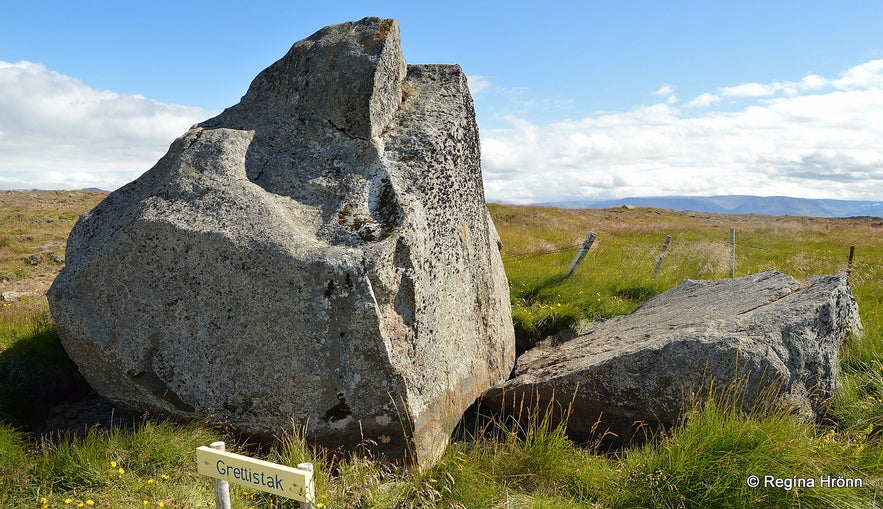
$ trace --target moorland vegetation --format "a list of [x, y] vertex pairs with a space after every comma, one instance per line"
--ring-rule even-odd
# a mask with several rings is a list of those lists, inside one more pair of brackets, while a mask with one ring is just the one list
[[[614, 451], [570, 443], [561, 429], [537, 418], [513, 427], [492, 420], [461, 429], [438, 464], [424, 471], [405, 469], [365, 453], [345, 456], [312, 448], [294, 427], [275, 446], [266, 447], [197, 423], [183, 424], [150, 419], [110, 428], [84, 426], [78, 433], [40, 434], [40, 418], [88, 389], [60, 345], [43, 293], [63, 264], [64, 242], [77, 217], [103, 198], [102, 192], [3, 192], [0, 197], [0, 290], [19, 293], [0, 306], [0, 506], [18, 508], [107, 507], [215, 507], [210, 479], [196, 475], [195, 448], [223, 438], [228, 449], [291, 465], [311, 460], [317, 468], [317, 507], [611, 508], [742, 507], [883, 507], [883, 222], [880, 218], [825, 219], [796, 217], [733, 216], [646, 209], [575, 210], [489, 204], [503, 243], [504, 264], [510, 284], [514, 323], [520, 340], [528, 343], [577, 326], [580, 322], [629, 313], [651, 297], [687, 279], [729, 278], [731, 258], [730, 228], [737, 228], [736, 276], [772, 269], [800, 278], [846, 270], [850, 245], [856, 248], [849, 278], [865, 328], [864, 338], [850, 337], [840, 355], [840, 387], [822, 422], [810, 422], [781, 408], [770, 407], [746, 413], [733, 401], [739, 396], [726, 387], [684, 415], [679, 425], [642, 443]], [[295, 508], [297, 503], [232, 485], [233, 508]], [[589, 230], [598, 237], [579, 268], [568, 278], [561, 277]], [[779, 487], [748, 487], [746, 480], [752, 475], [781, 479]], [[820, 486], [824, 477], [862, 480], [862, 487]], [[665, 235], [673, 237], [659, 271], [655, 271]], [[800, 486], [800, 479], [815, 479], [814, 486]]]

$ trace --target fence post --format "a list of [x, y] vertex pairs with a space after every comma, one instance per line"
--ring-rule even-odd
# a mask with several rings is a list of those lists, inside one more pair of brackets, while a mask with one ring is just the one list
[[730, 278], [735, 278], [736, 254], [736, 230], [733, 226], [730, 231], [731, 253], [731, 257]]
[[591, 247], [596, 237], [595, 232], [590, 232], [584, 241], [579, 251], [573, 260], [564, 277], [565, 278], [569, 277], [576, 268], [581, 262]]
[[850, 246], [849, 257], [848, 255], [847, 277], [847, 282], [851, 274], [853, 263], [855, 248], [854, 244], [853, 246]]
[[[214, 485], [216, 504], [217, 509], [230, 509], [231, 505], [229, 489], [229, 484], [226, 480], [214, 479]], [[210, 444], [210, 447], [221, 451], [225, 451], [225, 443], [222, 441], [217, 441]]]
[[659, 272], [664, 259], [671, 240], [671, 236], [666, 234], [661, 250], [660, 255], [658, 256], [655, 268], [652, 275], [656, 276]]

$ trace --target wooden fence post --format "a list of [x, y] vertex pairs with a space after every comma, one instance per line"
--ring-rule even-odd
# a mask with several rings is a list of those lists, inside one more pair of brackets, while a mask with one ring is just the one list
[[[216, 504], [217, 509], [230, 509], [231, 505], [229, 489], [229, 484], [226, 480], [214, 479], [214, 485]], [[222, 441], [218, 441], [210, 444], [211, 448], [221, 451], [225, 451], [225, 443]]]
[[853, 246], [850, 246], [849, 257], [848, 255], [847, 277], [847, 281], [849, 280], [848, 279], [851, 274], [853, 263], [855, 248], [854, 244]]
[[659, 272], [664, 259], [671, 240], [671, 236], [667, 235], [664, 240], [661, 250], [660, 255], [658, 256], [655, 268], [652, 275], [656, 276]]
[[731, 253], [731, 257], [730, 278], [735, 278], [736, 254], [736, 230], [733, 226], [730, 231]]
[[570, 265], [564, 277], [565, 278], [569, 277], [581, 262], [591, 247], [596, 237], [594, 232], [590, 232], [584, 241], [580, 249]]

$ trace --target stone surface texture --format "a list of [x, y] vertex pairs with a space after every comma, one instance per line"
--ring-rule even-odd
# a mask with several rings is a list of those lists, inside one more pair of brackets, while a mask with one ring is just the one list
[[632, 314], [590, 324], [573, 339], [557, 345], [545, 342], [519, 357], [513, 377], [500, 389], [492, 389], [483, 399], [484, 406], [511, 413], [523, 403], [527, 408], [552, 409], [554, 420], [569, 403], [572, 407], [567, 432], [578, 441], [589, 441], [608, 431], [621, 440], [629, 440], [642, 423], [652, 427], [673, 425], [696, 397], [709, 387], [722, 388], [738, 386], [746, 409], [762, 401], [773, 390], [777, 398], [805, 414], [817, 414], [835, 389], [839, 350], [848, 332], [863, 333], [858, 311], [844, 274], [814, 277], [802, 282], [773, 270], [740, 278], [711, 281], [688, 281], [649, 300]]
[[349, 446], [368, 438], [381, 453], [427, 464], [441, 452], [464, 409], [489, 387], [508, 378], [514, 363], [514, 340], [507, 283], [499, 252], [499, 240], [485, 205], [480, 165], [479, 139], [466, 79], [458, 65], [406, 65], [401, 49], [396, 20], [367, 18], [327, 27], [297, 44], [281, 59], [259, 74], [239, 103], [184, 133], [152, 169], [117, 191], [80, 219], [68, 239], [67, 264], [47, 294], [62, 342], [84, 376], [101, 396], [133, 413], [150, 412], [227, 424], [244, 432], [271, 437], [295, 425], [306, 426], [308, 438], [329, 446]]

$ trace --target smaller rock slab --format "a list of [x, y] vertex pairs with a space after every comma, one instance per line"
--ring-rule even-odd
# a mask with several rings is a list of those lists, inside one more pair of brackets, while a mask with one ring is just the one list
[[570, 404], [567, 433], [579, 442], [593, 440], [605, 433], [616, 442], [630, 439], [643, 425], [671, 427], [710, 383], [718, 389], [738, 382], [746, 410], [774, 391], [778, 399], [806, 414], [819, 414], [836, 386], [839, 350], [848, 332], [863, 333], [857, 307], [844, 274], [820, 276], [801, 282], [774, 270], [740, 278], [714, 281], [688, 281], [650, 300], [632, 314], [594, 323], [589, 329], [570, 341], [556, 345], [546, 341], [519, 358], [512, 378], [502, 387], [490, 390], [482, 399], [485, 408], [510, 414], [528, 409], [557, 409], [552, 420], [560, 419]]

